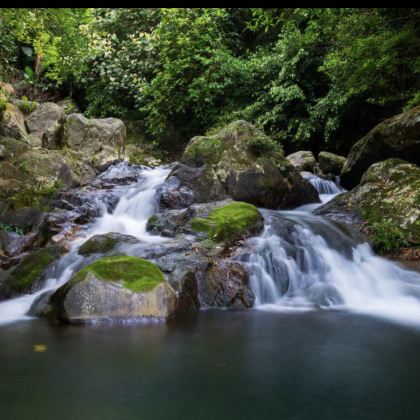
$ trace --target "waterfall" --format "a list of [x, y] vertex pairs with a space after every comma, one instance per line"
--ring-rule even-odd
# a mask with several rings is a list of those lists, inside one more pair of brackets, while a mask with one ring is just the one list
[[[78, 254], [78, 250], [82, 244], [95, 235], [113, 232], [132, 235], [144, 242], [159, 242], [168, 241], [168, 239], [153, 235], [149, 235], [146, 231], [146, 225], [148, 218], [156, 211], [156, 204], [155, 200], [157, 188], [162, 184], [169, 173], [170, 169], [165, 166], [152, 169], [144, 167], [141, 171], [139, 180], [128, 188], [121, 196], [114, 211], [108, 212], [105, 203], [97, 203], [102, 210], [102, 216], [98, 217], [88, 230], [69, 244], [71, 250], [57, 262], [49, 272], [43, 288], [35, 293], [23, 296], [0, 303], [0, 325], [22, 319], [31, 319], [26, 314], [36, 299], [45, 292], [52, 291], [65, 284], [80, 267], [84, 260], [82, 256]], [[109, 176], [116, 169], [111, 167]]]
[[[256, 297], [255, 306], [262, 309], [307, 309], [316, 307], [321, 308], [343, 308], [408, 322], [420, 324], [420, 274], [402, 268], [397, 264], [375, 255], [370, 246], [341, 225], [322, 217], [312, 215], [306, 205], [294, 211], [272, 211], [262, 210], [265, 220], [265, 228], [260, 236], [249, 239], [245, 247], [239, 251], [236, 258], [246, 266], [250, 274], [250, 285]], [[321, 192], [333, 186], [325, 184], [326, 180], [315, 180], [311, 183]], [[337, 186], [338, 192], [343, 191]]]

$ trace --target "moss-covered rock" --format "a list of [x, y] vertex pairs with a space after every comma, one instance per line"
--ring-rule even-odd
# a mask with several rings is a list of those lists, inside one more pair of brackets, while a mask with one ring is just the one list
[[320, 170], [325, 174], [339, 175], [341, 172], [344, 165], [346, 161], [346, 158], [332, 153], [323, 151], [319, 153], [318, 157]]
[[349, 192], [341, 194], [328, 203], [317, 209], [316, 213], [334, 218], [343, 221], [349, 221], [370, 236], [378, 250], [390, 251], [403, 245], [420, 245], [420, 167], [399, 159], [390, 159], [373, 164], [363, 176], [360, 185]]
[[155, 264], [140, 258], [129, 256], [116, 256], [100, 259], [82, 269], [66, 284], [57, 290], [51, 298], [54, 315], [61, 320], [69, 322], [85, 322], [101, 319], [125, 319], [143, 317], [168, 318], [172, 317], [175, 311], [176, 299], [175, 293], [165, 280], [163, 274]]
[[[318, 201], [318, 195], [312, 185], [301, 177], [299, 173], [288, 160], [284, 158], [281, 147], [263, 133], [247, 122], [240, 120], [230, 124], [213, 135], [193, 137], [187, 146], [181, 159], [182, 163], [193, 170], [201, 171], [194, 178], [194, 182], [185, 180], [173, 173], [169, 177], [163, 188], [167, 190], [167, 194], [162, 195], [163, 207], [168, 208], [180, 208], [178, 201], [188, 205], [213, 200], [221, 200], [228, 196], [237, 201], [243, 201], [260, 206], [271, 208], [292, 208], [301, 204]], [[181, 195], [184, 199], [180, 200], [171, 199]]]
[[198, 217], [191, 219], [190, 224], [195, 231], [204, 233], [210, 239], [217, 242], [226, 241], [232, 241], [247, 235], [260, 231], [263, 224], [263, 220], [262, 216], [256, 207], [248, 203], [240, 202], [233, 202], [224, 206], [211, 210], [206, 218]]
[[55, 246], [53, 247], [43, 248], [31, 253], [22, 260], [18, 265], [7, 271], [0, 274], [0, 298], [8, 298], [31, 292], [35, 292], [44, 279], [47, 270], [53, 262], [62, 254], [64, 250], [62, 247]]
[[86, 256], [97, 253], [101, 253], [103, 254], [109, 252], [113, 250], [118, 246], [124, 243], [129, 244], [134, 244], [139, 242], [136, 238], [130, 235], [126, 235], [115, 232], [110, 232], [108, 233], [94, 236], [81, 245], [78, 251], [80, 255]]
[[405, 113], [399, 114], [391, 118], [384, 121], [375, 127], [364, 137], [357, 142], [351, 149], [341, 173], [341, 184], [346, 188], [352, 188], [358, 184], [363, 174], [373, 163], [385, 160], [391, 158], [399, 158], [420, 166], [420, 105]]

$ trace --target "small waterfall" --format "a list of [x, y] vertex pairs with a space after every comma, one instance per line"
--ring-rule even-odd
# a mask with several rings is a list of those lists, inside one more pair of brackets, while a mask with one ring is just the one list
[[[157, 189], [164, 181], [170, 170], [167, 166], [163, 166], [152, 169], [146, 167], [142, 168], [139, 181], [128, 188], [126, 192], [122, 194], [114, 211], [108, 212], [105, 203], [97, 203], [102, 210], [102, 216], [97, 219], [83, 236], [75, 239], [70, 245], [70, 251], [56, 263], [48, 274], [43, 289], [33, 294], [23, 296], [0, 303], [0, 324], [11, 322], [21, 319], [30, 319], [26, 315], [34, 301], [43, 293], [54, 290], [67, 282], [80, 267], [85, 259], [77, 253], [80, 246], [90, 238], [95, 235], [111, 232], [115, 232], [132, 235], [145, 242], [161, 242], [169, 239], [147, 234], [146, 229], [147, 219], [155, 212], [156, 208], [155, 198]], [[112, 175], [113, 168], [107, 171], [108, 175]]]
[[[402, 268], [397, 264], [375, 255], [368, 243], [364, 243], [344, 226], [302, 210], [303, 206], [295, 211], [262, 211], [265, 218], [265, 228], [260, 236], [248, 239], [246, 248], [239, 251], [236, 258], [246, 266], [250, 274], [250, 283], [256, 297], [255, 307], [282, 310], [286, 308], [305, 309], [317, 307], [327, 308], [344, 308], [411, 323], [420, 324], [420, 274]], [[318, 189], [325, 188], [325, 180], [319, 181], [315, 180], [311, 183]]]

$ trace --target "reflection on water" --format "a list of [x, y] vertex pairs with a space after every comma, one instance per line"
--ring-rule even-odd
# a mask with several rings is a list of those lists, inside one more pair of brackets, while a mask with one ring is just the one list
[[[274, 313], [252, 310], [235, 312], [207, 311], [200, 313], [197, 319], [181, 324], [141, 324], [118, 326], [103, 325], [79, 327], [55, 326], [41, 320], [4, 326], [0, 330], [0, 364], [3, 378], [0, 384], [0, 407], [4, 419], [133, 419], [269, 419], [273, 418], [308, 420], [327, 419], [354, 420], [375, 419], [388, 420], [420, 418], [420, 384], [419, 331], [344, 312], [314, 310], [298, 313]], [[43, 352], [34, 352], [34, 344], [47, 346]]]

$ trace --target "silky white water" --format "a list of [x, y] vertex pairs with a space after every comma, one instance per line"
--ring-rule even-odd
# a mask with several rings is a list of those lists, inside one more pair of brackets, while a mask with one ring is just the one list
[[60, 259], [53, 269], [41, 290], [33, 294], [26, 295], [0, 303], [0, 325], [18, 320], [32, 318], [26, 315], [34, 301], [45, 292], [53, 290], [66, 283], [80, 266], [83, 260], [82, 256], [78, 254], [78, 250], [82, 244], [95, 235], [111, 232], [116, 232], [134, 236], [144, 242], [161, 242], [169, 240], [155, 235], [149, 235], [146, 231], [146, 224], [148, 219], [156, 210], [155, 198], [157, 189], [164, 181], [170, 171], [169, 167], [160, 167], [152, 169], [146, 167], [142, 170], [140, 180], [129, 188], [120, 198], [114, 211], [108, 212], [104, 203], [98, 202], [97, 206], [101, 209], [102, 214], [83, 235], [69, 243], [70, 251]]
[[[368, 243], [364, 243], [341, 226], [322, 217], [313, 215], [309, 212], [319, 206], [320, 203], [301, 207], [294, 211], [263, 211], [265, 219], [265, 228], [261, 235], [248, 240], [249, 252], [239, 253], [238, 259], [248, 267], [252, 289], [256, 297], [255, 306], [260, 309], [279, 310], [302, 310], [316, 308], [330, 308], [352, 310], [408, 323], [420, 324], [420, 274], [402, 268], [397, 264], [375, 255]], [[326, 181], [312, 176], [312, 184], [320, 191], [330, 191], [334, 187]], [[337, 185], [337, 191], [333, 196], [342, 191]]]

